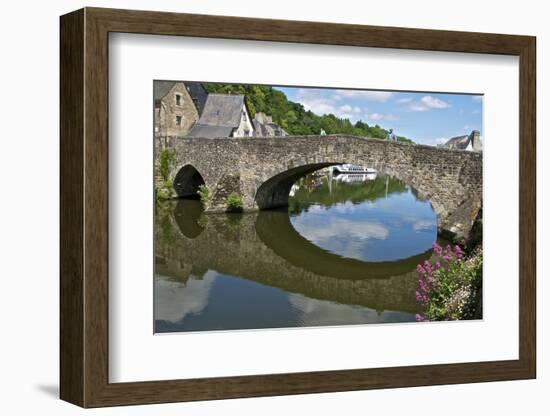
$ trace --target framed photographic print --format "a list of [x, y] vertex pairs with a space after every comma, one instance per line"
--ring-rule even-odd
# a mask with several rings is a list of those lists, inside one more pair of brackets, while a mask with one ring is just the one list
[[61, 399], [89, 407], [523, 379], [536, 377], [535, 290], [535, 37], [90, 8], [61, 16]]

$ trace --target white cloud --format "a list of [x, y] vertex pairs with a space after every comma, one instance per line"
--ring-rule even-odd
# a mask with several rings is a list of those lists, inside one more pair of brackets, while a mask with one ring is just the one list
[[411, 101], [407, 108], [409, 111], [416, 112], [423, 112], [428, 111], [432, 109], [442, 109], [451, 107], [450, 103], [435, 97], [427, 95], [423, 97], [418, 101]]
[[410, 111], [415, 112], [424, 112], [429, 110], [430, 109], [426, 106], [419, 103], [413, 102], [406, 108]]
[[332, 95], [328, 95], [328, 96], [317, 90], [311, 89], [299, 89], [297, 95], [299, 102], [303, 105], [305, 109], [318, 115], [333, 114], [340, 118], [349, 119], [353, 122], [357, 121], [360, 117], [360, 115], [367, 112], [367, 109], [359, 106], [354, 106], [350, 104], [346, 104], [340, 105], [338, 96]]
[[481, 95], [474, 95], [473, 97], [472, 95], [472, 100], [477, 101], [481, 101], [483, 100], [483, 96]]
[[399, 117], [393, 114], [371, 113], [373, 114], [367, 114], [367, 116], [370, 120], [375, 121], [385, 120], [386, 121], [395, 121], [399, 120]]
[[315, 245], [328, 251], [349, 258], [364, 260], [365, 255], [369, 242], [376, 241], [385, 240], [389, 237], [390, 231], [385, 225], [375, 221], [358, 221], [338, 217], [334, 218], [330, 216], [325, 212], [321, 212], [314, 214], [316, 215], [294, 218], [290, 221], [298, 233]]
[[300, 322], [307, 326], [332, 325], [360, 324], [371, 323], [382, 323], [392, 321], [392, 317], [395, 317], [397, 321], [414, 321], [414, 315], [410, 313], [410, 317], [402, 312], [384, 311], [377, 311], [366, 307], [353, 305], [348, 305], [330, 301], [313, 299], [300, 294], [291, 293], [288, 297], [289, 302], [295, 310], [300, 311]]
[[334, 240], [336, 236], [345, 235], [349, 238], [360, 240], [366, 240], [370, 239], [385, 240], [389, 235], [389, 231], [383, 224], [373, 221], [366, 221], [359, 223], [354, 221], [341, 218], [332, 218], [328, 217], [321, 228], [313, 218], [310, 222], [307, 218], [300, 218], [292, 221], [294, 228], [303, 236], [314, 243], [320, 245], [324, 242]]
[[410, 103], [413, 99], [414, 98], [408, 97], [406, 98], [401, 98], [396, 100], [397, 103], [402, 104]]
[[335, 93], [336, 93], [335, 98], [337, 100], [344, 98], [356, 98], [363, 99], [369, 101], [382, 102], [386, 102], [396, 94], [394, 92], [386, 91], [376, 91], [354, 90], [336, 90]]
[[362, 118], [377, 122], [380, 121], [395, 121], [400, 120], [398, 116], [392, 113], [381, 113], [377, 112], [369, 113], [368, 109], [359, 105], [354, 105], [354, 101], [346, 102], [351, 98], [358, 98], [366, 100], [382, 102], [386, 101], [396, 93], [391, 92], [379, 91], [336, 90], [333, 94], [329, 94], [325, 91], [314, 89], [307, 89], [303, 88], [298, 90], [297, 95], [298, 101], [303, 105], [305, 109], [318, 115], [333, 114], [339, 118], [348, 119], [354, 123]]
[[346, 104], [344, 105], [339, 107], [338, 109], [340, 112], [347, 113], [352, 113], [359, 114], [365, 110], [367, 109], [362, 110], [360, 107], [356, 106], [352, 106], [348, 104]]
[[155, 287], [154, 294], [155, 298], [154, 305], [155, 310], [154, 313], [156, 320], [163, 320], [175, 323], [179, 322], [185, 318], [188, 314], [198, 314], [204, 310], [208, 302], [211, 287], [216, 279], [216, 273], [209, 271], [200, 279], [193, 276], [188, 280], [186, 284], [162, 278], [155, 278]]
[[412, 226], [413, 230], [418, 231], [422, 231], [429, 230], [437, 228], [436, 227], [435, 221], [427, 220], [423, 220], [421, 219], [413, 223]]
[[324, 97], [315, 90], [303, 89], [299, 89], [298, 94], [299, 102], [303, 105], [306, 110], [311, 111], [318, 115], [329, 114], [329, 113], [336, 114], [336, 107], [332, 101], [328, 98]]
[[422, 97], [421, 102], [425, 105], [430, 108], [436, 108], [438, 109], [451, 107], [449, 103], [443, 100], [430, 96], [426, 96]]
[[344, 112], [350, 112], [352, 111], [352, 107], [348, 104], [341, 106], [339, 109]]

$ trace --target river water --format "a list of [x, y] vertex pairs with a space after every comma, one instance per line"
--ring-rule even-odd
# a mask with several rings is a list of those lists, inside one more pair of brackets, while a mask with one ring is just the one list
[[429, 202], [421, 199], [414, 191], [398, 180], [381, 174], [368, 176], [333, 176], [326, 172], [317, 172], [300, 180], [292, 189], [288, 208], [247, 214], [204, 214], [198, 200], [186, 200], [159, 202], [156, 207], [154, 301], [155, 332], [175, 332], [343, 325], [415, 321], [415, 314], [422, 311], [415, 298], [417, 280], [416, 265], [432, 256], [431, 246], [437, 240], [437, 219]]

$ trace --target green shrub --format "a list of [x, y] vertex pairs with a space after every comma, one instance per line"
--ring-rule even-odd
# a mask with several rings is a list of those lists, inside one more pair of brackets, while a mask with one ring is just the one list
[[171, 165], [175, 158], [175, 152], [171, 149], [164, 149], [160, 151], [159, 158], [159, 172], [162, 177], [164, 181], [168, 181], [169, 172], [170, 172]]
[[211, 198], [209, 189], [206, 185], [202, 184], [204, 185], [200, 185], [197, 192], [198, 192], [200, 198], [201, 204], [204, 209], [207, 209], [210, 203], [210, 198]]
[[155, 199], [158, 201], [173, 199], [175, 196], [171, 181], [163, 181], [163, 182], [159, 187], [155, 186]]
[[171, 199], [171, 195], [170, 190], [165, 188], [166, 187], [163, 187], [159, 188], [155, 188], [155, 199], [158, 201], [163, 201]]
[[243, 202], [241, 196], [235, 193], [231, 193], [226, 199], [225, 201], [226, 207], [228, 212], [241, 212], [243, 209]]

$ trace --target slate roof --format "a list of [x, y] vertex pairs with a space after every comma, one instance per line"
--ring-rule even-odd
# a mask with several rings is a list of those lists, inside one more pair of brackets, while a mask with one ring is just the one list
[[230, 137], [233, 131], [234, 127], [216, 126], [212, 126], [197, 124], [195, 124], [186, 136], [189, 137], [213, 138]]
[[198, 121], [186, 135], [188, 137], [218, 138], [221, 137], [230, 137], [233, 131], [240, 125], [244, 102], [244, 95], [208, 94], [204, 107]]
[[195, 105], [200, 116], [204, 108], [208, 95], [200, 82], [167, 81], [160, 81], [154, 80], [154, 101], [156, 102], [166, 96], [172, 88], [177, 82], [182, 82], [185, 86], [191, 98]]
[[257, 120], [253, 118], [252, 123], [254, 128], [255, 134], [258, 137], [264, 137], [269, 136], [269, 132], [265, 126]]
[[159, 81], [155, 80], [153, 84], [154, 88], [154, 101], [159, 100], [163, 98], [172, 88], [175, 84], [175, 82], [173, 81]]
[[244, 102], [244, 95], [210, 94], [207, 97], [203, 111], [197, 123], [197, 124], [209, 126], [228, 127], [237, 128], [240, 124]]
[[460, 136], [454, 137], [448, 140], [444, 145], [444, 147], [457, 149], [464, 150], [467, 148], [470, 142], [470, 136], [468, 135], [463, 135], [465, 136]]
[[185, 85], [197, 109], [199, 116], [199, 118], [204, 109], [208, 95], [208, 94], [200, 82], [184, 82]]
[[270, 123], [264, 124], [257, 120], [258, 119], [253, 119], [252, 122], [254, 129], [256, 138], [257, 137], [282, 136], [287, 136], [288, 134], [284, 129], [275, 123]]

